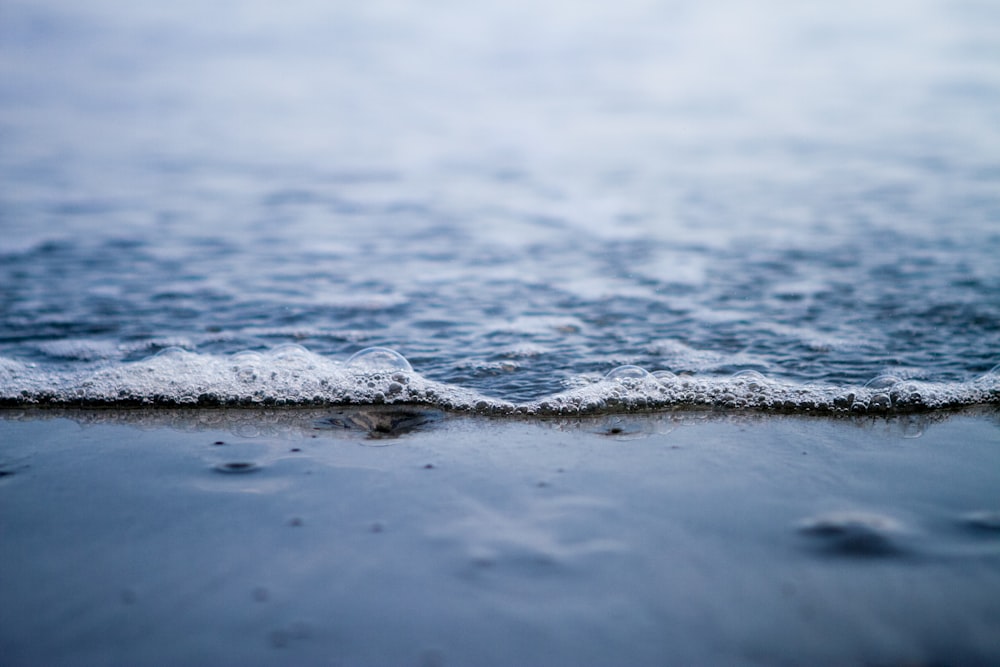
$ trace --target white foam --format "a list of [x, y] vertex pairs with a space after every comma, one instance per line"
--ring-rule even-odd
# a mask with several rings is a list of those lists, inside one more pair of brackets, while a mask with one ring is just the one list
[[297, 344], [285, 344], [264, 352], [246, 351], [230, 355], [201, 354], [173, 346], [139, 362], [113, 363], [87, 370], [59, 370], [0, 356], [0, 404], [117, 404], [214, 406], [219, 405], [262, 406], [278, 405], [387, 404], [424, 404], [446, 409], [498, 413], [539, 414], [585, 414], [685, 408], [833, 414], [883, 414], [915, 412], [980, 404], [1000, 404], [1000, 368], [967, 382], [934, 383], [881, 375], [861, 387], [782, 382], [750, 369], [727, 377], [676, 374], [667, 370], [650, 371], [635, 365], [622, 366], [593, 381], [582, 380], [570, 388], [537, 401], [516, 404], [459, 386], [434, 381], [420, 375], [401, 354], [387, 348], [367, 348], [343, 362], [319, 355]]

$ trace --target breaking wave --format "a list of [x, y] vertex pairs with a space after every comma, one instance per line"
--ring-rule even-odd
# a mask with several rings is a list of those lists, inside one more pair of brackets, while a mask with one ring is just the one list
[[368, 348], [343, 361], [321, 356], [293, 343], [262, 352], [248, 351], [230, 355], [210, 355], [170, 347], [142, 361], [110, 364], [99, 368], [62, 370], [0, 357], [0, 406], [110, 406], [245, 407], [409, 404], [476, 413], [534, 415], [593, 414], [665, 410], [674, 408], [817, 414], [894, 414], [1000, 404], [1000, 365], [981, 376], [961, 382], [928, 382], [882, 375], [859, 387], [784, 382], [749, 369], [727, 377], [675, 374], [668, 370], [650, 371], [635, 365], [619, 366], [600, 379], [530, 402], [518, 403], [488, 396], [462, 387], [425, 378], [400, 354], [388, 348]]

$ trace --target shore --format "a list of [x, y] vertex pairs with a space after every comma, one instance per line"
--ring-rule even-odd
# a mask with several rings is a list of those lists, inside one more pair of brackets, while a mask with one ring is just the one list
[[1000, 663], [1000, 418], [995, 410], [885, 418], [838, 419], [687, 412], [577, 419], [495, 420], [415, 409], [335, 409], [321, 410], [0, 410], [0, 654], [4, 665], [322, 664], [327, 665], [984, 665]]

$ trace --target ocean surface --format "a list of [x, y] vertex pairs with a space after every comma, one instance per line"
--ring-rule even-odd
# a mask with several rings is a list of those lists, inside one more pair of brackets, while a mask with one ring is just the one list
[[451, 2], [150, 2], [5, 0], [0, 8], [0, 405], [243, 405], [411, 403], [493, 413], [574, 413], [702, 407], [765, 411], [882, 414], [1000, 402], [1000, 4], [983, 0], [809, 3], [785, 1]]

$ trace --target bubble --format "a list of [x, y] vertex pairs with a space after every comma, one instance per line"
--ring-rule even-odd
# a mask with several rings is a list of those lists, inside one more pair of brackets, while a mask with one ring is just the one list
[[872, 389], [887, 389], [900, 382], [900, 378], [890, 375], [879, 375], [865, 384], [864, 387]]
[[869, 408], [877, 410], [888, 410], [892, 405], [890, 397], [885, 394], [877, 394], [872, 396], [869, 402]]
[[855, 395], [854, 392], [849, 392], [834, 398], [834, 405], [840, 409], [850, 409], [854, 403], [855, 399]]
[[748, 389], [755, 392], [761, 392], [769, 383], [768, 379], [761, 373], [754, 370], [748, 369], [737, 372], [732, 376], [734, 381], [744, 385]]
[[608, 381], [640, 380], [651, 376], [645, 369], [635, 365], [624, 365], [616, 368], [607, 373], [604, 379]]
[[153, 355], [153, 358], [158, 359], [176, 359], [183, 358], [192, 354], [180, 347], [176, 346], [171, 346], [163, 349]]
[[658, 370], [651, 373], [651, 376], [660, 382], [664, 384], [668, 384], [673, 382], [678, 377], [674, 373], [668, 370]]
[[991, 383], [989, 384], [1000, 382], [1000, 364], [999, 363], [977, 379], [978, 382], [985, 383]]
[[413, 371], [412, 366], [402, 355], [392, 349], [381, 347], [371, 347], [361, 350], [353, 355], [345, 362], [345, 366], [356, 372], [367, 373], [385, 372], [390, 373], [398, 372], [409, 373]]
[[270, 356], [276, 359], [290, 359], [307, 357], [311, 354], [308, 349], [299, 344], [291, 343], [285, 343], [274, 348], [269, 352]]

